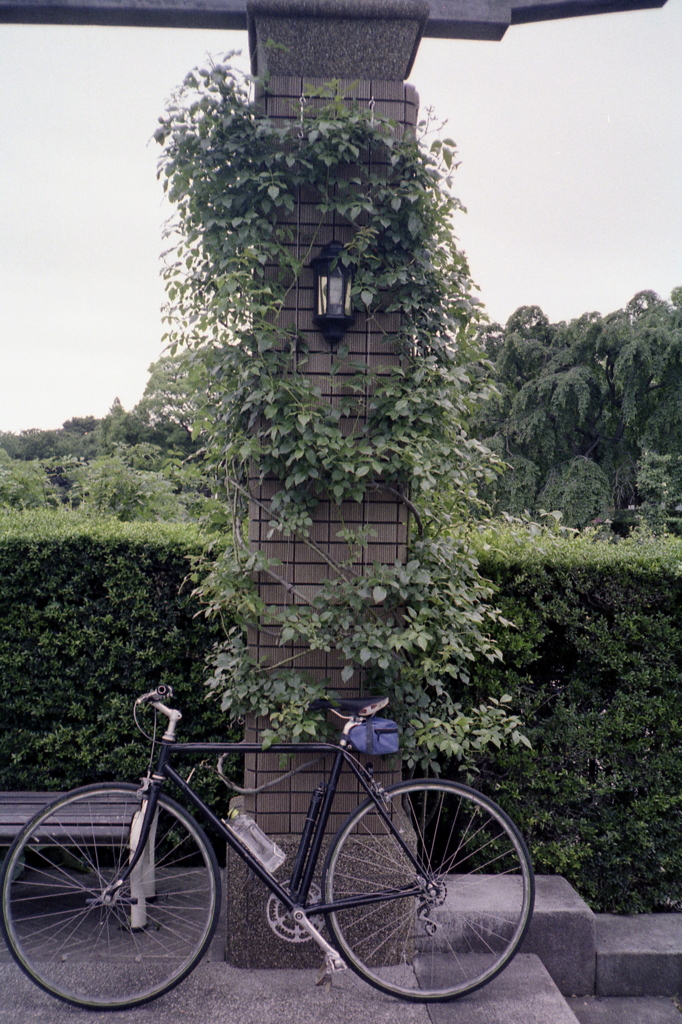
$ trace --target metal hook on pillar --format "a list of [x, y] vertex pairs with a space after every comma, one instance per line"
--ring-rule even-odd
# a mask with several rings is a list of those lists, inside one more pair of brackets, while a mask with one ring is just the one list
[[298, 136], [301, 140], [305, 138], [304, 121], [304, 111], [307, 103], [307, 99], [304, 93], [302, 93], [299, 100], [300, 113], [299, 118], [299, 127]]

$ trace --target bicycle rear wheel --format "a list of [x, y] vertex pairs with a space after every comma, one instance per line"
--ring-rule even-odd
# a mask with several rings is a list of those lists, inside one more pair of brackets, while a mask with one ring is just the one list
[[488, 798], [464, 785], [434, 780], [414, 780], [387, 788], [385, 808], [397, 833], [391, 830], [371, 799], [364, 802], [349, 817], [334, 838], [325, 863], [323, 879], [324, 902], [347, 901], [347, 905], [325, 915], [335, 945], [351, 968], [371, 985], [394, 996], [414, 1002], [447, 1001], [469, 993], [487, 983], [507, 965], [517, 951], [530, 922], [534, 900], [534, 879], [530, 858], [523, 839], [507, 815]]
[[102, 891], [122, 874], [137, 843], [142, 805], [135, 786], [103, 783], [72, 791], [36, 815], [16, 839], [6, 857], [2, 875], [2, 929], [12, 955], [24, 972], [45, 991], [71, 1004], [94, 1009], [120, 1009], [145, 1003], [172, 988], [192, 970], [207, 948], [216, 927], [220, 903], [220, 875], [215, 855], [203, 831], [181, 807], [162, 794], [147, 846], [134, 872], [109, 905], [101, 902]]

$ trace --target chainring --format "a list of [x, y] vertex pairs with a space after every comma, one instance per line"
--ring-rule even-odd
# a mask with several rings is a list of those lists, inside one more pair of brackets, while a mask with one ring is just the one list
[[[266, 912], [267, 921], [272, 931], [280, 938], [291, 943], [302, 943], [310, 941], [313, 937], [294, 920], [291, 914], [273, 893], [267, 901]], [[310, 904], [320, 902], [321, 898], [321, 890], [315, 883], [311, 883], [308, 899]]]

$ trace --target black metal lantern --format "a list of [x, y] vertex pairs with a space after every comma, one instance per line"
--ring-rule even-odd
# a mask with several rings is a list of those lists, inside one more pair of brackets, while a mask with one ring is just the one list
[[343, 264], [339, 257], [344, 248], [343, 244], [337, 241], [332, 241], [323, 247], [320, 254], [310, 262], [315, 271], [315, 294], [316, 310], [314, 318], [326, 340], [332, 347], [336, 347], [348, 328], [353, 323], [354, 317], [352, 308], [351, 291], [353, 274], [351, 269]]

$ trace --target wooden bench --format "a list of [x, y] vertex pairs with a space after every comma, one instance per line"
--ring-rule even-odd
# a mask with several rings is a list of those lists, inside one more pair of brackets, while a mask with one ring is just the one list
[[[92, 809], [88, 808], [88, 815], [82, 821], [83, 811], [82, 806], [79, 814], [76, 808], [65, 807], [56, 819], [51, 819], [35, 836], [45, 844], [70, 845], [70, 841], [85, 841], [95, 839], [105, 842], [110, 841], [119, 842], [130, 834], [131, 821], [129, 802], [124, 813], [124, 807], [113, 797], [99, 813], [95, 822], [92, 818]], [[8, 846], [28, 821], [45, 806], [59, 798], [62, 794], [58, 792], [34, 791], [17, 791], [13, 792], [0, 792], [0, 846]]]
[[[43, 826], [34, 832], [34, 838], [40, 846], [84, 847], [82, 852], [93, 845], [113, 843], [128, 856], [128, 851], [136, 847], [143, 818], [129, 798], [122, 802], [113, 792], [93, 811], [92, 805], [78, 801], [66, 806], [55, 815], [47, 818]], [[0, 792], [0, 846], [8, 846], [28, 821], [48, 804], [53, 802], [64, 794], [56, 792]], [[150, 840], [129, 878], [131, 898], [130, 919], [133, 928], [143, 928], [147, 923], [146, 900], [156, 896], [156, 872], [154, 860], [156, 817], [151, 827]], [[94, 869], [98, 862], [96, 853], [93, 860], [86, 854], [86, 861]]]
[[57, 792], [14, 791], [16, 792], [0, 792], [0, 845], [9, 845], [27, 821], [50, 802], [58, 798], [61, 794]]

